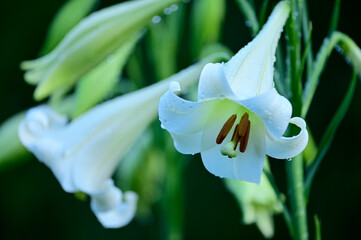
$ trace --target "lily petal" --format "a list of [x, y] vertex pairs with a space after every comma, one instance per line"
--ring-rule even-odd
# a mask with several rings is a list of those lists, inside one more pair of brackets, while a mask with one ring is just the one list
[[289, 137], [273, 138], [271, 134], [267, 134], [266, 143], [266, 154], [274, 158], [281, 159], [288, 159], [296, 156], [302, 152], [306, 146], [308, 141], [308, 133], [306, 129], [306, 124], [303, 118], [295, 117], [290, 120], [290, 123], [294, 124], [300, 128], [301, 130], [297, 136]]
[[203, 69], [200, 77], [198, 89], [198, 101], [201, 102], [209, 99], [218, 98], [222, 98], [235, 99], [235, 96], [230, 86], [225, 74], [224, 69], [224, 64], [218, 63], [208, 63]]
[[256, 38], [239, 51], [234, 57], [224, 65], [226, 76], [233, 90], [239, 99], [243, 99], [256, 96], [274, 87], [273, 76], [275, 57], [275, 53], [278, 41], [284, 25], [288, 17], [290, 9], [288, 1], [278, 3], [267, 22], [259, 33]]
[[[213, 140], [216, 139], [218, 133], [216, 129], [220, 130], [221, 125], [213, 128], [207, 128], [204, 132], [202, 143], [209, 145], [213, 144], [213, 147], [201, 153], [202, 160], [207, 170], [216, 176], [251, 182], [258, 184], [260, 183], [264, 163], [266, 148], [264, 124], [255, 116], [251, 114], [250, 119], [252, 124], [247, 150], [243, 153], [238, 154], [236, 158], [230, 158], [221, 155], [221, 149], [222, 145], [215, 145]], [[226, 137], [225, 142], [230, 140], [231, 136]], [[213, 143], [211, 143], [212, 139]]]
[[135, 214], [136, 210], [137, 201], [138, 197], [136, 193], [130, 191], [124, 193], [124, 202], [123, 199], [123, 194], [118, 188], [114, 187], [112, 180], [108, 187], [105, 191], [95, 194], [91, 195], [91, 207], [96, 216], [103, 226], [107, 228], [118, 228], [127, 225], [133, 218]]
[[268, 131], [274, 138], [278, 138], [282, 136], [286, 130], [292, 113], [292, 106], [290, 102], [284, 97], [278, 94], [278, 93], [274, 87], [268, 91], [258, 96], [242, 100], [236, 101], [240, 104], [247, 108], [253, 112], [262, 120]]

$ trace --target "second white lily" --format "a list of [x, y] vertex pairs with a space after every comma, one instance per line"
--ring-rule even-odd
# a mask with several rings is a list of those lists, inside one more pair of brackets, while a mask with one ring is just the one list
[[185, 88], [196, 81], [207, 59], [182, 71], [166, 80], [134, 92], [119, 97], [99, 105], [95, 107], [80, 117], [69, 123], [65, 116], [60, 115], [48, 106], [44, 105], [31, 109], [19, 128], [19, 136], [22, 142], [37, 158], [51, 169], [65, 191], [72, 193], [80, 191], [88, 194], [91, 198], [91, 208], [101, 223], [108, 228], [119, 228], [129, 223], [134, 216], [136, 209], [137, 195], [133, 192], [126, 192], [123, 197], [122, 191], [115, 186], [111, 178], [120, 159], [136, 141], [143, 131], [157, 116], [157, 107], [159, 99], [166, 90], [171, 81], [180, 81]]

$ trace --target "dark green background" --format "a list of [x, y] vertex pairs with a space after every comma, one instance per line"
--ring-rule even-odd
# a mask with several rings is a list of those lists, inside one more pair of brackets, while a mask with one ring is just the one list
[[[158, 214], [151, 225], [143, 225], [135, 220], [125, 227], [117, 230], [104, 230], [94, 217], [88, 204], [76, 200], [73, 195], [65, 193], [48, 169], [34, 158], [24, 164], [0, 172], [0, 239], [160, 239], [163, 231]], [[308, 212], [311, 238], [313, 238], [313, 215], [317, 213], [321, 220], [323, 239], [361, 239], [361, 184], [361, 163], [360, 155], [361, 143], [360, 110], [361, 96], [360, 87], [358, 86], [350, 109], [339, 129], [330, 150], [326, 156], [314, 183]], [[33, 88], [24, 82], [19, 67], [20, 61], [35, 58], [42, 45], [48, 25], [58, 8], [65, 1], [59, 0], [13, 0], [2, 0], [0, 6], [0, 122], [19, 111], [33, 106], [32, 94]], [[240, 224], [241, 216], [234, 198], [224, 189], [221, 181], [205, 170], [199, 157], [194, 157], [185, 170], [185, 239], [263, 239], [255, 226], [245, 226]], [[320, 139], [329, 121], [339, 104], [350, 80], [351, 68], [346, 64], [341, 56], [334, 51], [325, 72], [322, 76], [320, 84], [310, 110], [307, 122], [312, 129], [316, 140]], [[243, 18], [233, 0], [227, 0], [228, 8], [222, 41], [235, 52], [250, 40]], [[323, 39], [327, 34], [333, 1], [318, 0], [310, 2], [310, 15], [313, 25], [313, 43], [314, 50], [318, 49]], [[359, 9], [353, 5], [355, 1], [342, 1], [339, 29], [353, 38], [361, 46], [360, 17]], [[286, 192], [285, 173], [285, 161], [272, 160], [271, 164], [277, 181], [282, 191]], [[275, 216], [276, 230], [275, 239], [288, 239], [288, 233], [282, 215]], [[102, 1], [101, 7], [109, 5], [117, 1]]]

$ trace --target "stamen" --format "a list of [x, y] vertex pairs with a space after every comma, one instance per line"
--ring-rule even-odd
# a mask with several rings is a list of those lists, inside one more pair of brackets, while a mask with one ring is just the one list
[[240, 144], [240, 149], [239, 147], [241, 153], [245, 152], [245, 151], [247, 147], [249, 138], [250, 130], [250, 122], [248, 119], [247, 124], [245, 134], [241, 139]]
[[217, 144], [221, 144], [228, 134], [229, 132], [232, 128], [236, 120], [237, 116], [236, 114], [233, 114], [226, 122], [223, 126], [218, 135], [216, 141]]
[[243, 137], [244, 136], [245, 136], [247, 125], [248, 120], [249, 122], [249, 116], [247, 112], [242, 116], [242, 117], [239, 124], [238, 134]]

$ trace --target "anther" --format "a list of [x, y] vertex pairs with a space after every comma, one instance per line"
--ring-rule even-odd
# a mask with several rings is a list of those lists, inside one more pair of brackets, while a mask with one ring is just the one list
[[247, 112], [242, 116], [242, 117], [239, 124], [238, 134], [243, 137], [243, 135], [244, 137], [246, 132], [247, 126], [247, 124], [249, 120], [249, 116]]
[[250, 122], [248, 119], [247, 124], [245, 134], [242, 138], [241, 136], [240, 145], [240, 147], [239, 148], [241, 153], [245, 152], [245, 151], [247, 147], [249, 138], [250, 130]]
[[226, 122], [223, 126], [218, 135], [216, 139], [216, 143], [219, 144], [221, 144], [228, 134], [232, 128], [236, 120], [237, 116], [236, 114], [233, 114]]

